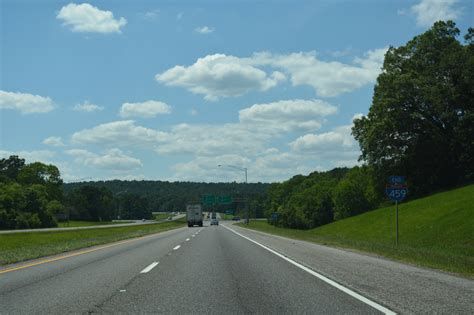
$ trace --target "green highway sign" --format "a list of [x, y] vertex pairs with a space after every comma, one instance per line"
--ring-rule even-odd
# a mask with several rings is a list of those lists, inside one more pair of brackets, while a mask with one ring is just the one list
[[230, 196], [219, 196], [219, 204], [231, 204], [232, 202], [232, 197]]
[[216, 204], [216, 200], [217, 198], [213, 195], [204, 195], [201, 200], [203, 205], [212, 205]]

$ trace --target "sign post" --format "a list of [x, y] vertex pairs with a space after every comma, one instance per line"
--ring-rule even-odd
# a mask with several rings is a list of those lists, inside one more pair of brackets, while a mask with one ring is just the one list
[[386, 186], [386, 193], [391, 200], [395, 202], [396, 208], [396, 245], [398, 246], [399, 235], [398, 212], [398, 206], [399, 202], [405, 198], [408, 191], [406, 183], [406, 176], [391, 176], [388, 178], [388, 182]]

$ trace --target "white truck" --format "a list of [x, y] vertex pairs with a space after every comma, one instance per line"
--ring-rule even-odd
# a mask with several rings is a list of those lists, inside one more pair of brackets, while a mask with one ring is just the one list
[[195, 225], [199, 225], [201, 228], [203, 225], [203, 219], [202, 206], [199, 204], [196, 204], [192, 205], [187, 205], [186, 210], [188, 227], [192, 227]]

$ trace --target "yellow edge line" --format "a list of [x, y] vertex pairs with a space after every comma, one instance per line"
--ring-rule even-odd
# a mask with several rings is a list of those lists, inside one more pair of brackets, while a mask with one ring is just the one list
[[23, 269], [35, 266], [64, 259], [92, 252], [108, 248], [119, 245], [136, 241], [155, 236], [158, 234], [167, 231], [161, 231], [150, 235], [148, 235], [123, 241], [119, 241], [116, 243], [111, 244], [102, 246], [96, 248], [85, 250], [71, 254], [58, 257], [44, 260], [37, 262], [29, 264], [16, 267], [3, 270], [0, 270], [0, 274], [2, 274]]

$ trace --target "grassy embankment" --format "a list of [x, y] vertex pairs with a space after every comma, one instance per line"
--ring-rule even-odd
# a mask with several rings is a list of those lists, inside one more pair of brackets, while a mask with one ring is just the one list
[[59, 228], [70, 227], [79, 227], [92, 226], [105, 225], [120, 224], [129, 223], [133, 221], [126, 221], [116, 222], [104, 221], [100, 222], [94, 221], [70, 221], [68, 222], [59, 222], [58, 225]]
[[399, 246], [395, 245], [395, 206], [382, 208], [316, 228], [309, 230], [298, 230], [275, 227], [264, 221], [251, 221], [249, 228], [283, 236], [322, 244], [355, 249], [377, 254], [389, 258], [432, 268], [455, 272], [469, 276], [474, 276], [474, 184], [460, 188], [436, 194], [399, 205]]
[[3, 265], [17, 262], [56, 254], [73, 250], [121, 240], [131, 238], [143, 236], [149, 234], [161, 232], [185, 226], [185, 219], [153, 224], [95, 229], [64, 231], [40, 232], [19, 233], [7, 234], [0, 234], [0, 265]]
[[154, 220], [159, 221], [165, 220], [171, 215], [168, 213], [156, 213], [158, 214], [153, 214]]

